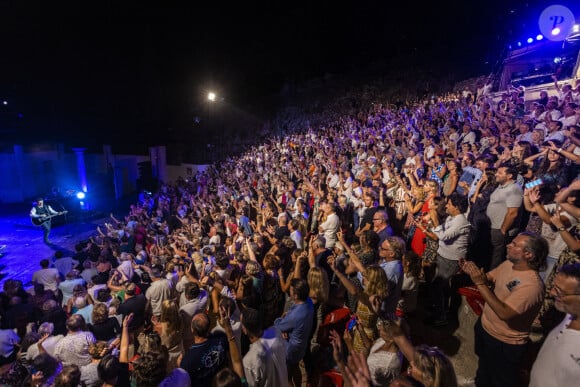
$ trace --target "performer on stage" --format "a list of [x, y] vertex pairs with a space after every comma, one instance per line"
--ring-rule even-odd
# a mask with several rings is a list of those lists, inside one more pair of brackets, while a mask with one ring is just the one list
[[51, 215], [59, 215], [60, 213], [56, 211], [49, 205], [45, 206], [43, 198], [38, 198], [35, 205], [32, 208], [30, 212], [30, 216], [35, 224], [40, 226], [43, 228], [44, 236], [44, 244], [51, 244], [51, 241], [49, 240], [49, 236], [51, 229]]

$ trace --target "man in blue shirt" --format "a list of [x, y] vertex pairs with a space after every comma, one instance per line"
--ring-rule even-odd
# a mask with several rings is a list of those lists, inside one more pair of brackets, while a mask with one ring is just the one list
[[275, 320], [274, 325], [282, 334], [286, 340], [286, 361], [290, 382], [297, 386], [301, 386], [301, 373], [299, 364], [306, 353], [307, 348], [309, 344], [309, 339], [313, 326], [314, 307], [312, 302], [309, 298], [309, 287], [306, 280], [296, 278], [291, 281], [290, 288], [290, 297], [293, 303], [285, 316]]
[[473, 155], [469, 154], [470, 155], [465, 155], [462, 161], [462, 166], [463, 172], [459, 180], [457, 190], [460, 194], [465, 195], [467, 194], [468, 198], [471, 198], [475, 192], [477, 184], [485, 170], [494, 164], [494, 156], [487, 154], [480, 155], [475, 162], [475, 167], [466, 164], [472, 159]]

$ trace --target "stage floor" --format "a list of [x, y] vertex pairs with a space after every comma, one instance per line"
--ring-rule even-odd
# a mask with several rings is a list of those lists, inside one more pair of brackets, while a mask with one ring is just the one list
[[98, 201], [91, 211], [69, 213], [66, 218], [62, 216], [55, 219], [50, 236], [53, 245], [49, 246], [43, 243], [43, 233], [41, 228], [32, 225], [29, 216], [30, 206], [26, 204], [0, 205], [0, 245], [6, 245], [5, 249], [0, 253], [0, 291], [6, 279], [16, 279], [21, 280], [27, 289], [31, 286], [32, 273], [40, 268], [39, 262], [43, 259], [51, 259], [58, 250], [62, 251], [65, 256], [73, 256], [75, 249], [75, 245], [81, 241], [86, 240], [97, 233], [96, 228], [100, 225], [104, 230], [104, 223], [111, 221], [109, 217], [110, 213], [114, 213], [117, 218], [121, 219], [127, 214], [130, 204], [136, 202], [136, 197], [131, 196], [118, 200], [111, 199]]

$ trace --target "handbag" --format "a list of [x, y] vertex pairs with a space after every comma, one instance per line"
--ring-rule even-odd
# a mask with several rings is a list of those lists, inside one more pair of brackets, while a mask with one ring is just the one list
[[425, 249], [423, 253], [422, 258], [424, 262], [426, 261], [430, 263], [434, 263], [436, 261], [437, 253], [439, 245], [438, 241], [430, 238], [426, 236], [426, 244]]
[[420, 221], [422, 215], [421, 213], [414, 215], [410, 213], [407, 214], [407, 219], [405, 224], [405, 228], [407, 231], [407, 242], [411, 242], [417, 228], [415, 224], [415, 222]]

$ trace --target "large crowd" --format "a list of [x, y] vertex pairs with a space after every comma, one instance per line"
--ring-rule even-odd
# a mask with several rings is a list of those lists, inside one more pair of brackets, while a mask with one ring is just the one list
[[[422, 305], [429, 309], [425, 323], [435, 330], [457, 319], [457, 286], [471, 287], [485, 305], [473, 330], [478, 364], [476, 386], [573, 386], [580, 375], [580, 265], [579, 252], [580, 187], [577, 164], [580, 153], [580, 83], [562, 86], [556, 79], [556, 93], [543, 92], [538, 101], [527, 101], [524, 88], [507, 90], [498, 103], [489, 98], [489, 86], [481, 82], [473, 92], [393, 106], [378, 103], [360, 107], [358, 114], [332, 115], [314, 125], [303, 119], [303, 126], [195, 174], [162, 185], [154, 194], [143, 193], [124, 218], [111, 217], [90, 239], [77, 244], [75, 256], [42, 260], [32, 279], [33, 289], [24, 289], [21, 281], [7, 280], [1, 293], [0, 384], [12, 386], [190, 386], [284, 386], [288, 385], [409, 386], [458, 386], [455, 369], [443, 350], [415, 341], [408, 325]], [[544, 333], [545, 342], [535, 361], [523, 367], [532, 329]]]

